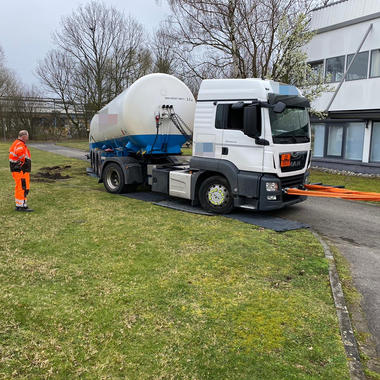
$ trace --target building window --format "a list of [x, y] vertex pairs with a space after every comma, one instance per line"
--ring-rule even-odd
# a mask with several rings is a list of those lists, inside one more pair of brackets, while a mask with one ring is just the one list
[[343, 133], [344, 131], [343, 126], [329, 126], [328, 131], [327, 153], [328, 156], [341, 157], [342, 157], [342, 153]]
[[324, 155], [325, 134], [325, 125], [321, 124], [315, 124], [317, 125], [313, 125], [313, 140], [312, 138], [313, 144], [313, 148], [312, 146], [313, 153], [313, 157], [323, 157]]
[[323, 60], [319, 61], [311, 62], [309, 64], [311, 68], [313, 77], [312, 80], [317, 83], [322, 81], [324, 77], [324, 64]]
[[345, 56], [340, 56], [338, 57], [330, 58], [326, 60], [326, 69], [325, 78], [327, 82], [339, 82], [343, 78], [344, 72], [345, 60]]
[[[358, 53], [351, 67], [347, 74], [346, 79], [347, 81], [352, 80], [365, 79], [367, 78], [368, 66], [368, 61], [369, 55], [368, 51], [366, 52], [362, 52]], [[351, 54], [347, 56], [347, 68], [348, 68], [355, 54]]]
[[371, 146], [370, 157], [370, 161], [373, 162], [380, 162], [380, 122], [375, 122], [373, 123], [372, 132]]
[[371, 51], [371, 62], [370, 73], [370, 77], [380, 77], [380, 49], [375, 50]]
[[[323, 124], [313, 124], [313, 157], [318, 158], [333, 158], [362, 161], [363, 152], [365, 129], [365, 122], [341, 122], [343, 123]], [[380, 145], [380, 122], [379, 127], [378, 135], [376, 142]]]
[[346, 128], [345, 145], [345, 149], [344, 158], [352, 160], [362, 160], [364, 139], [365, 127], [364, 123], [348, 123]]

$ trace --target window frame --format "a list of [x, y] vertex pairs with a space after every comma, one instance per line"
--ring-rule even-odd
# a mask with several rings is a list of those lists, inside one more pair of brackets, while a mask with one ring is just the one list
[[[218, 103], [216, 107], [215, 116], [215, 120], [214, 125], [215, 129], [222, 130], [226, 129], [224, 127], [226, 123], [226, 109], [225, 105], [229, 103]], [[217, 127], [217, 121], [219, 121], [218, 117], [218, 109], [220, 109], [221, 116], [220, 118], [221, 126], [222, 126], [221, 128]]]
[[315, 123], [315, 125], [322, 126], [324, 127], [323, 134], [323, 149], [322, 156], [314, 156], [315, 137], [315, 134], [314, 125], [311, 125], [311, 132], [312, 136], [311, 137], [313, 146], [312, 147], [312, 160], [313, 158], [317, 159], [321, 159], [325, 158], [326, 138], [326, 134], [327, 124], [325, 123]]
[[354, 81], [368, 79], [369, 77], [369, 62], [371, 58], [370, 57], [370, 51], [368, 50], [364, 51], [360, 51], [357, 55], [365, 53], [369, 54], [368, 55], [366, 71], [366, 75], [364, 78], [352, 79], [348, 79], [348, 75], [349, 73], [347, 70], [349, 65], [348, 61], [350, 56], [354, 57], [355, 55], [355, 53], [347, 54], [346, 57], [345, 71], [347, 71], [345, 81]]
[[326, 78], [327, 72], [327, 61], [330, 59], [338, 58], [342, 57], [344, 58], [343, 67], [343, 71], [342, 75], [344, 75], [346, 66], [347, 56], [348, 55], [340, 55], [338, 56], [330, 57], [325, 59], [324, 82], [327, 83], [338, 83], [342, 80], [341, 79], [336, 81], [327, 81], [327, 76]]
[[[324, 157], [328, 158], [343, 159], [344, 159], [345, 148], [346, 134], [345, 127], [344, 123], [340, 124], [336, 123], [333, 124], [327, 124], [325, 130], [325, 145], [324, 147], [325, 153]], [[340, 156], [336, 155], [328, 155], [328, 151], [329, 133], [330, 128], [338, 127], [338, 126], [343, 128], [343, 132], [341, 150], [341, 154]]]
[[[346, 152], [347, 130], [351, 122], [363, 123], [365, 129], [366, 122], [362, 120], [352, 120], [348, 121], [328, 123], [318, 123], [320, 124], [324, 124], [325, 126], [323, 146], [323, 157], [317, 157], [313, 155], [312, 158], [317, 160], [322, 159], [334, 159], [353, 162], [363, 162], [363, 157], [357, 160], [346, 158], [345, 157]], [[334, 155], [327, 155], [328, 149], [329, 133], [329, 129], [338, 126], [343, 127], [343, 134], [342, 139], [341, 154], [340, 156]], [[371, 145], [372, 143], [372, 134], [371, 136]], [[364, 150], [364, 144], [363, 146], [363, 152]]]
[[[238, 131], [244, 132], [244, 125], [242, 122], [241, 128], [227, 128], [229, 117], [231, 110], [231, 106], [237, 102], [231, 103], [227, 102], [229, 103], [218, 103], [216, 108], [215, 121], [214, 125], [215, 129], [221, 130], [225, 130]], [[221, 117], [222, 128], [218, 128], [216, 124], [217, 120], [217, 115], [219, 106], [222, 110], [222, 119]], [[244, 109], [243, 107], [241, 111], [243, 114], [243, 120], [244, 118]]]
[[[349, 56], [354, 56], [356, 53], [349, 53], [351, 54], [340, 55], [322, 59], [315, 60], [307, 62], [308, 65], [318, 64], [322, 64], [322, 74], [324, 83], [338, 83], [342, 80], [332, 81], [327, 81], [327, 64], [328, 60], [336, 58], [344, 57], [344, 64], [343, 75], [347, 71], [348, 67], [348, 62]], [[345, 80], [350, 82], [352, 81], [363, 80], [367, 79], [380, 78], [380, 68], [379, 71], [379, 75], [371, 76], [371, 72], [373, 61], [373, 54], [376, 50], [380, 53], [380, 48], [376, 49], [372, 49], [358, 52], [360, 53], [357, 54], [366, 53], [368, 54], [368, 57], [366, 75], [364, 78], [354, 79], [348, 79], [348, 71]]]
[[322, 64], [322, 70], [321, 74], [324, 80], [325, 78], [325, 59], [321, 59], [319, 60], [318, 60], [307, 62], [308, 65], [311, 66], [314, 64]]
[[369, 163], [376, 164], [380, 164], [380, 159], [379, 161], [375, 161], [371, 160], [372, 152], [373, 148], [373, 144], [374, 130], [374, 125], [375, 123], [379, 124], [378, 128], [379, 127], [380, 128], [380, 121], [372, 121], [371, 134], [369, 150]]
[[[380, 53], [380, 48], [376, 49], [374, 49], [370, 50], [369, 67], [368, 78], [370, 79], [375, 78], [379, 78], [380, 76], [380, 75], [376, 76], [371, 76], [372, 60], [372, 53], [375, 51], [379, 51], [379, 55]], [[380, 73], [380, 70], [379, 71]]]
[[[345, 122], [344, 125], [344, 138], [343, 155], [343, 159], [346, 160], [356, 162], [363, 162], [363, 157], [365, 138], [365, 131], [367, 124], [365, 121], [353, 121], [349, 122]], [[345, 157], [347, 150], [346, 141], [347, 143], [347, 131], [351, 124], [354, 124], [352, 123], [363, 124], [363, 140], [362, 144], [361, 158], [359, 159], [355, 159], [347, 158]]]

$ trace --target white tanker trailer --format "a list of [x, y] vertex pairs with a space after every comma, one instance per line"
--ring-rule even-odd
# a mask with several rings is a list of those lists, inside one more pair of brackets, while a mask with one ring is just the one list
[[[273, 210], [302, 201], [305, 197], [286, 194], [283, 190], [289, 187], [301, 187], [305, 182], [311, 158], [310, 143], [310, 126], [307, 108], [309, 103], [296, 87], [262, 79], [219, 79], [202, 81], [196, 102], [187, 86], [175, 77], [165, 74], [150, 74], [139, 79], [96, 114], [91, 122], [89, 139], [91, 164], [93, 170], [110, 193], [121, 193], [135, 190], [138, 185], [149, 185], [153, 191], [187, 199], [194, 205], [199, 204], [206, 210], [218, 213], [228, 213], [235, 207], [239, 207], [257, 210]], [[193, 154], [188, 161], [180, 158], [182, 144], [192, 140]]]

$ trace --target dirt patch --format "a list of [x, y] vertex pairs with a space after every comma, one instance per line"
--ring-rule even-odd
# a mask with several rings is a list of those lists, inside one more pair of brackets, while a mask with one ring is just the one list
[[37, 182], [53, 182], [57, 180], [68, 179], [72, 178], [71, 176], [67, 175], [61, 175], [63, 170], [71, 168], [70, 164], [65, 166], [61, 166], [45, 167], [40, 168], [38, 172], [32, 175], [32, 180], [36, 181]]
[[65, 169], [71, 168], [71, 165], [67, 165], [63, 166], [59, 166], [47, 167], [43, 167], [38, 170], [45, 171], [49, 171], [56, 170], [61, 171]]

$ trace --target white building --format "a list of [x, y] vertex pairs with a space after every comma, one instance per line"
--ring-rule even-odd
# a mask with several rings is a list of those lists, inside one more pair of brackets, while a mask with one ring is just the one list
[[[308, 61], [312, 67], [323, 75], [334, 91], [325, 93], [311, 105], [317, 109], [323, 111], [329, 108], [328, 119], [318, 120], [312, 119], [314, 134], [313, 163], [319, 166], [371, 173], [380, 173], [380, 0], [342, 0], [314, 10], [312, 14], [311, 27], [316, 33], [307, 47]], [[345, 79], [330, 106], [329, 105], [352, 60], [362, 43], [361, 47], [346, 75]]]

